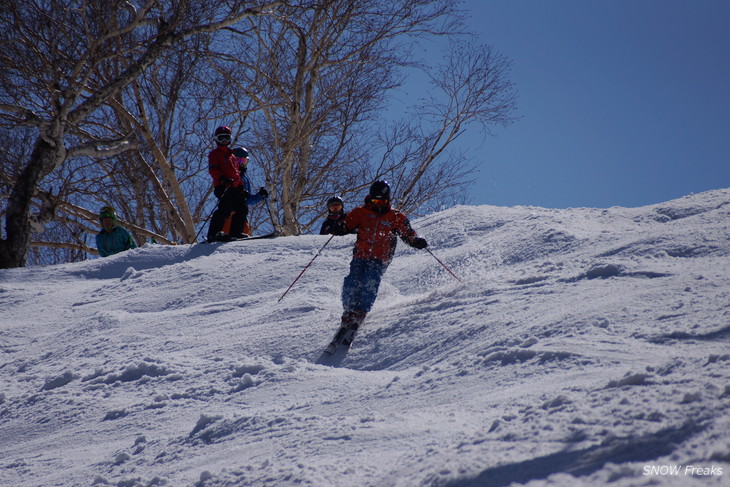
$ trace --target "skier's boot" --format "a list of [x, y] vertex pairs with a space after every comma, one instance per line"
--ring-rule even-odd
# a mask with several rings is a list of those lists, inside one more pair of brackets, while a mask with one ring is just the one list
[[367, 313], [364, 311], [356, 310], [354, 311], [345, 311], [342, 316], [341, 330], [345, 330], [339, 342], [348, 347], [350, 347], [360, 326], [364, 320]]
[[222, 242], [229, 242], [233, 240], [231, 236], [226, 233], [221, 231], [216, 234], [213, 240], [213, 241]]
[[333, 338], [333, 339], [326, 349], [326, 353], [333, 353], [340, 344], [350, 347], [357, 331], [360, 325], [363, 321], [367, 313], [363, 311], [345, 311], [342, 316], [341, 325]]

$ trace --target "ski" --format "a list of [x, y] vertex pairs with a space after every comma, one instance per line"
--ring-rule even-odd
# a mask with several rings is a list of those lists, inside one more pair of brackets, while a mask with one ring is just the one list
[[279, 236], [280, 236], [278, 232], [275, 231], [268, 234], [253, 236], [246, 238], [242, 238], [237, 240], [247, 240], [268, 239], [275, 238]]
[[230, 237], [226, 240], [217, 240], [211, 241], [205, 240], [200, 244], [217, 243], [224, 243], [245, 241], [252, 240], [265, 239], [269, 239], [274, 238], [279, 236], [279, 232], [273, 232], [271, 233], [262, 235], [258, 235], [249, 237], [244, 237], [238, 238]]
[[357, 330], [346, 326], [341, 326], [337, 333], [335, 335], [332, 341], [325, 349], [325, 353], [332, 355], [337, 349], [340, 345], [349, 348], [354, 340], [355, 335]]

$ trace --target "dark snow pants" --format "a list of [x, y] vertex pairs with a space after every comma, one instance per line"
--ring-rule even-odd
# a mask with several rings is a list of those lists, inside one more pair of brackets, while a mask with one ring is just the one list
[[[230, 216], [231, 212], [236, 211], [231, 223], [230, 232], [231, 236], [239, 236], [243, 231], [248, 212], [246, 197], [240, 189], [236, 188], [229, 188], [223, 192], [218, 189], [221, 187], [216, 187], [216, 194], [220, 199], [217, 208], [212, 215], [207, 236], [208, 241], [213, 241], [217, 233], [223, 229], [226, 219]], [[218, 196], [219, 192], [223, 196]]]

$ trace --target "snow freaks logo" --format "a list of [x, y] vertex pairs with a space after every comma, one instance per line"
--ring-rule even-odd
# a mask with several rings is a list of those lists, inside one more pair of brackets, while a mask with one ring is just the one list
[[709, 476], [718, 477], [723, 475], [723, 468], [712, 465], [711, 467], [702, 467], [689, 465], [685, 466], [679, 465], [646, 465], [643, 469], [643, 476]]

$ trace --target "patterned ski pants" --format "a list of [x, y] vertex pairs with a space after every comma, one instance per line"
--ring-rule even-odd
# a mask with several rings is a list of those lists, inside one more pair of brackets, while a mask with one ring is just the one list
[[388, 264], [380, 260], [368, 259], [352, 259], [350, 266], [350, 271], [344, 280], [342, 292], [342, 301], [344, 311], [360, 311], [369, 312], [371, 309], [377, 296], [382, 276], [387, 268]]

